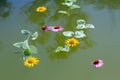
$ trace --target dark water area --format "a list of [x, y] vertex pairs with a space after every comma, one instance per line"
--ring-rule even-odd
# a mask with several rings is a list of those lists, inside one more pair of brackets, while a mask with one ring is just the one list
[[[120, 53], [120, 36], [119, 38], [120, 30], [120, 0], [77, 0], [76, 4], [80, 6], [80, 9], [75, 9], [70, 11], [71, 13], [69, 16], [62, 14], [56, 12], [63, 9], [66, 10], [66, 7], [65, 7], [60, 4], [64, 2], [64, 0], [23, 0], [25, 1], [17, 0], [0, 0], [0, 64], [0, 79], [3, 80], [19, 80], [17, 79], [26, 80], [81, 80], [119, 80], [120, 78], [119, 73], [120, 75], [120, 69], [119, 71], [120, 63], [119, 65], [120, 57], [119, 59]], [[65, 28], [63, 29], [66, 31], [71, 30], [75, 30], [76, 25], [77, 23], [75, 22], [79, 19], [83, 19], [88, 23], [92, 24], [96, 27], [94, 29], [90, 29], [86, 30], [87, 38], [83, 39], [79, 39], [80, 43], [77, 47], [73, 48], [72, 49], [69, 53], [57, 53], [59, 54], [54, 53], [54, 51], [59, 44], [63, 45], [64, 41], [69, 38], [67, 38], [62, 35], [62, 32], [46, 32], [42, 31], [40, 27], [46, 25], [60, 25]], [[21, 56], [17, 54], [14, 53], [20, 50], [16, 48], [13, 45], [13, 43], [25, 40], [25, 36], [21, 35], [20, 31], [23, 29], [26, 29], [33, 32], [38, 31], [39, 35], [38, 39], [32, 42], [37, 48], [38, 50], [38, 54], [34, 56], [40, 59], [40, 63], [33, 68], [28, 68], [24, 66], [23, 61]], [[104, 65], [100, 68], [95, 68], [91, 65], [91, 61], [95, 59], [101, 59], [104, 61]], [[46, 6], [48, 10], [43, 13], [36, 12], [36, 8], [40, 6]]]

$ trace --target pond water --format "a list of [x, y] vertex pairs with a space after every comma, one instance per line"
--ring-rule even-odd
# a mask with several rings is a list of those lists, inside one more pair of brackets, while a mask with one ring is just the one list
[[[57, 11], [62, 10], [66, 10], [66, 6], [64, 6], [60, 4], [64, 2], [64, 0], [23, 0], [25, 1], [17, 0], [0, 0], [0, 79], [3, 80], [59, 80], [119, 80], [120, 78], [119, 73], [120, 75], [120, 69], [119, 71], [120, 66], [119, 62], [120, 58], [119, 59], [120, 53], [120, 35], [119, 37], [120, 31], [120, 0], [77, 0], [76, 4], [80, 6], [80, 8], [71, 10], [69, 16], [65, 14], [61, 14], [57, 13]], [[45, 32], [41, 30], [41, 26], [48, 25], [60, 25], [65, 28], [63, 29], [66, 31], [72, 30], [75, 31], [75, 26], [77, 25], [76, 21], [79, 19], [83, 19], [88, 23], [92, 24], [96, 27], [94, 29], [90, 29], [86, 30], [87, 38], [81, 39], [79, 39], [80, 43], [77, 47], [73, 48], [67, 53], [56, 53], [54, 52], [57, 46], [59, 45], [63, 45], [64, 41], [69, 38], [62, 35], [62, 31], [60, 32], [53, 32], [51, 31]], [[23, 63], [22, 56], [18, 54], [14, 53], [21, 50], [13, 46], [13, 43], [25, 40], [26, 37], [20, 34], [21, 29], [28, 30], [32, 32], [33, 32], [37, 31], [39, 34], [39, 38], [34, 41], [30, 42], [35, 46], [36, 46], [38, 50], [38, 54], [33, 55], [39, 59], [40, 59], [40, 63], [36, 65], [32, 68], [25, 67]], [[100, 68], [95, 68], [91, 65], [91, 61], [95, 59], [101, 59], [104, 61], [104, 65]], [[44, 6], [48, 8], [47, 9], [44, 13], [36, 12], [36, 8], [40, 6]]]

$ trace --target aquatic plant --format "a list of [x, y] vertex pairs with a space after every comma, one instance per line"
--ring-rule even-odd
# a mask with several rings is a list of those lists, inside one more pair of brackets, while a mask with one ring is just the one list
[[22, 34], [28, 36], [26, 37], [28, 38], [23, 41], [14, 43], [13, 46], [17, 47], [18, 48], [23, 50], [24, 51], [20, 54], [23, 54], [23, 59], [25, 59], [27, 57], [33, 55], [31, 54], [36, 54], [37, 53], [37, 49], [34, 45], [30, 45], [29, 42], [30, 38], [32, 40], [34, 40], [38, 38], [38, 32], [34, 32], [33, 35], [30, 31], [26, 30], [21, 30], [21, 32]]
[[95, 28], [93, 24], [86, 24], [85, 20], [81, 19], [79, 19], [78, 21], [77, 19], [77, 24], [76, 28], [79, 29], [84, 29], [91, 28]]
[[79, 30], [81, 31], [74, 31], [76, 32], [70, 31], [64, 31], [63, 34], [64, 36], [69, 37], [73, 37], [74, 36], [76, 38], [83, 38], [87, 36], [85, 35], [83, 30]]
[[[78, 21], [77, 19], [77, 24], [76, 29], [78, 30], [72, 31], [63, 31], [63, 35], [66, 37], [69, 37], [69, 39], [65, 40], [65, 44], [62, 46], [58, 46], [55, 51], [56, 53], [55, 52], [55, 56], [57, 52], [57, 57], [60, 51], [60, 55], [62, 51], [62, 55], [65, 54], [66, 57], [66, 54], [64, 53], [68, 52], [67, 53], [70, 51], [70, 47], [74, 47], [78, 45], [79, 44], [80, 44], [79, 40], [76, 39], [79, 39], [87, 37], [84, 31], [86, 29], [91, 28], [95, 28], [93, 24], [86, 24], [85, 20], [81, 19], [79, 19]], [[26, 30], [21, 30], [21, 33], [26, 36], [28, 37], [24, 40], [23, 41], [14, 43], [13, 46], [18, 47], [16, 48], [22, 49], [23, 58], [24, 64], [27, 67], [35, 67], [33, 66], [39, 63], [39, 60], [37, 58], [33, 57], [33, 54], [37, 54], [37, 48], [33, 45], [32, 45], [29, 43], [31, 39], [32, 40], [36, 40], [38, 37], [38, 32], [31, 33], [30, 31]], [[74, 9], [80, 8], [80, 6], [73, 3], [77, 2], [77, 0], [65, 0], [64, 4], [63, 2], [62, 5], [67, 7], [69, 9], [65, 10], [62, 10], [58, 11], [58, 13], [70, 15], [70, 10], [72, 11]], [[54, 26], [43, 26], [40, 28], [44, 31], [49, 31], [58, 32], [64, 30], [64, 28], [60, 27], [62, 26], [56, 25]], [[103, 61], [99, 59], [96, 59], [92, 61], [91, 64], [93, 67], [97, 68], [102, 67], [104, 63], [103, 62]], [[36, 8], [36, 11], [39, 12], [44, 12], [48, 9], [47, 8], [43, 6], [41, 7]]]
[[68, 52], [70, 50], [69, 46], [65, 45], [64, 47], [60, 46], [59, 45], [55, 51], [56, 52], [63, 51]]
[[70, 10], [73, 9], [79, 8], [81, 7], [75, 4], [74, 3], [78, 0], [65, 0], [65, 2], [61, 4], [67, 6], [68, 8], [67, 12], [66, 10], [61, 10], [57, 12], [60, 13], [70, 15]]

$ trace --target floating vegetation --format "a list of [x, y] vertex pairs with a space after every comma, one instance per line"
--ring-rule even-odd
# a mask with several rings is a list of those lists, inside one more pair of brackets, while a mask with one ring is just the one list
[[56, 52], [64, 51], [67, 52], [70, 50], [69, 46], [65, 45], [64, 47], [60, 46], [59, 45], [55, 51]]
[[79, 8], [81, 7], [73, 3], [77, 2], [78, 1], [76, 0], [65, 0], [65, 2], [61, 4], [67, 6], [68, 8], [67, 12], [66, 10], [61, 10], [57, 12], [60, 13], [70, 15], [70, 10]]
[[48, 9], [46, 7], [42, 6], [43, 7], [39, 7], [35, 10], [38, 12], [44, 12]]
[[83, 33], [85, 32], [81, 30], [79, 31], [74, 31], [76, 32], [70, 31], [64, 31], [63, 34], [64, 36], [69, 37], [73, 37], [74, 36], [76, 38], [83, 38], [87, 36]]
[[[77, 31], [79, 30], [75, 31], [63, 31], [63, 35], [66, 37], [75, 37], [73, 38], [69, 38], [71, 39], [66, 40], [65, 45], [74, 47], [75, 46], [79, 44], [79, 41], [76, 39], [75, 38], [85, 38], [86, 37], [86, 33], [85, 35], [84, 30], [82, 30], [82, 29], [87, 28], [85, 29], [90, 28], [94, 28], [94, 25], [90, 24], [85, 24], [85, 20], [81, 19], [77, 20], [77, 25], [76, 29], [81, 29], [81, 30]], [[60, 49], [59, 51], [61, 51]], [[58, 48], [57, 47], [57, 49], [58, 49]], [[55, 52], [56, 52], [56, 51], [55, 50]], [[68, 52], [68, 51], [67, 50], [67, 52]]]
[[77, 24], [76, 28], [78, 29], [82, 29], [91, 28], [95, 28], [93, 24], [86, 24], [85, 21], [86, 20], [80, 19], [78, 21], [77, 19]]
[[[88, 36], [85, 33], [85, 29], [91, 28], [95, 28], [93, 24], [86, 24], [85, 20], [81, 19], [78, 20], [77, 21], [77, 26], [74, 27], [78, 30], [72, 31], [74, 30], [70, 31], [63, 31], [64, 29], [64, 28], [59, 25], [49, 26], [42, 26], [41, 29], [46, 32], [48, 31], [57, 32], [62, 31], [64, 32], [62, 32], [65, 37], [69, 38], [70, 39], [66, 39], [64, 44], [61, 44], [60, 42], [60, 46], [57, 47], [53, 53], [55, 52], [55, 55], [52, 54], [51, 57], [57, 56], [58, 57], [65, 57], [65, 58], [69, 55], [65, 53], [69, 53], [69, 52], [71, 49], [70, 50], [71, 46], [73, 50], [74, 48], [72, 47], [75, 47], [81, 43], [79, 40], [76, 39], [81, 39], [81, 38], [83, 39]], [[39, 63], [39, 60], [37, 58], [33, 57], [33, 55], [38, 53], [37, 50], [37, 48], [33, 45], [30, 44], [31, 39], [32, 41], [37, 39], [38, 37], [38, 32], [31, 33], [29, 30], [21, 30], [21, 33], [26, 36], [28, 37], [24, 40], [20, 42], [14, 43], [13, 46], [18, 47], [16, 48], [22, 49], [22, 53], [21, 53], [23, 56], [24, 65], [27, 67], [35, 67], [33, 66]], [[67, 6], [68, 10], [67, 11], [65, 10], [61, 10], [57, 12], [60, 13], [70, 15], [70, 10], [80, 8], [80, 6], [73, 3], [77, 2], [77, 0], [65, 0], [64, 4], [63, 2], [62, 5]], [[92, 61], [91, 65], [96, 68], [98, 68], [102, 66], [103, 66], [103, 61], [99, 59], [96, 59]], [[48, 9], [46, 7], [42, 6], [43, 7], [39, 7], [35, 10], [38, 12], [44, 12]], [[59, 39], [61, 43], [61, 41], [58, 37], [57, 39]], [[53, 50], [52, 48], [51, 50]]]
[[29, 42], [29, 40], [36, 40], [38, 37], [38, 32], [31, 33], [30, 31], [26, 30], [21, 30], [21, 32], [22, 34], [28, 36], [26, 37], [28, 38], [23, 41], [15, 43], [12, 45], [18, 48], [23, 50], [23, 53], [21, 53], [23, 56], [23, 60], [26, 60], [29, 56], [30, 58], [33, 54], [37, 54], [37, 49], [34, 45], [30, 45]]

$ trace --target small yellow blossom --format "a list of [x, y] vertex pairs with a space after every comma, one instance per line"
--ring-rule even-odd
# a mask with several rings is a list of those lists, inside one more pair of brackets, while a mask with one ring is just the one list
[[43, 12], [47, 10], [47, 8], [43, 6], [41, 7], [39, 7], [35, 10], [38, 12]]
[[29, 57], [24, 61], [24, 65], [28, 67], [32, 67], [37, 64], [38, 64], [39, 60], [37, 58], [33, 57]]
[[79, 44], [78, 40], [74, 38], [69, 38], [71, 39], [66, 40], [65, 44], [68, 46], [74, 47], [75, 46]]

